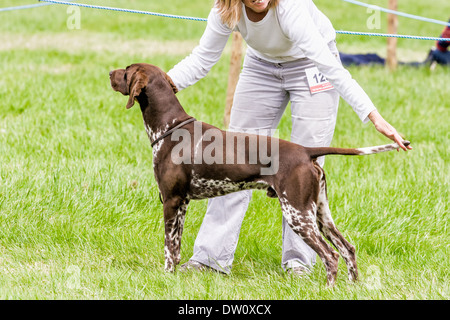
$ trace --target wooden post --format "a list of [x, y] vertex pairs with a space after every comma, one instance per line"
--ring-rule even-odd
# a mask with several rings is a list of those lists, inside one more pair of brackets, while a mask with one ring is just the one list
[[[388, 68], [392, 71], [396, 69], [398, 63], [396, 51], [397, 47], [397, 38], [388, 37], [387, 40], [387, 60], [386, 58]], [[397, 34], [398, 26], [398, 16], [395, 14], [388, 13], [388, 34]], [[397, 11], [397, 0], [388, 0], [389, 4], [388, 6], [390, 10], [393, 10]]]
[[239, 32], [233, 32], [232, 41], [232, 48], [230, 66], [229, 74], [227, 91], [225, 112], [224, 119], [224, 124], [227, 129], [229, 124], [230, 119], [230, 115], [233, 102], [234, 95], [240, 72], [242, 59], [242, 37]]

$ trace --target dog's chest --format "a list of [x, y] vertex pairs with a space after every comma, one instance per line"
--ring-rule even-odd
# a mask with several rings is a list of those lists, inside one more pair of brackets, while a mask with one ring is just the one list
[[[150, 142], [154, 141], [162, 136], [168, 129], [170, 125], [168, 124], [156, 130], [152, 130], [152, 129], [144, 120], [144, 127]], [[152, 154], [154, 159], [156, 159], [160, 150], [161, 150], [164, 143], [164, 139], [163, 139], [159, 141], [153, 146]]]
[[269, 186], [266, 182], [262, 181], [251, 181], [253, 182], [240, 181], [236, 182], [228, 178], [220, 179], [212, 179], [200, 177], [199, 175], [194, 174], [190, 182], [190, 188], [188, 196], [192, 199], [202, 199], [225, 195], [231, 193], [243, 190], [254, 189], [266, 190]]

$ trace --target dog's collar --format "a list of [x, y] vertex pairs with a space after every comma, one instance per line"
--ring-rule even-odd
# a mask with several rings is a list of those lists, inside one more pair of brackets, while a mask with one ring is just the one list
[[195, 118], [191, 118], [187, 120], [182, 122], [173, 128], [167, 131], [162, 135], [156, 139], [151, 143], [151, 147], [152, 147], [158, 142], [171, 134], [176, 130], [183, 126], [196, 120]]

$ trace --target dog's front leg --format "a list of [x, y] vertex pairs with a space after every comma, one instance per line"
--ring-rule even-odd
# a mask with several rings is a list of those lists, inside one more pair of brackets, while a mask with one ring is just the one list
[[181, 246], [181, 239], [188, 202], [187, 200], [173, 199], [168, 199], [164, 201], [164, 211], [165, 233], [165, 270], [169, 272], [175, 272], [175, 267], [181, 260], [180, 250]]

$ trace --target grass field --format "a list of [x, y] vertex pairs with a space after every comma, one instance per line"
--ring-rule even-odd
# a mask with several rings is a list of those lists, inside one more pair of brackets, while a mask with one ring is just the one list
[[[357, 249], [360, 280], [356, 285], [347, 281], [345, 265], [342, 260], [335, 289], [326, 288], [324, 267], [319, 260], [311, 275], [300, 279], [286, 275], [281, 268], [281, 211], [277, 200], [267, 198], [264, 192], [255, 192], [243, 225], [232, 271], [228, 276], [212, 273], [164, 274], [162, 207], [152, 169], [152, 155], [139, 108], [125, 109], [127, 98], [110, 89], [108, 71], [137, 62], [153, 63], [167, 71], [194, 48], [204, 30], [205, 23], [89, 9], [80, 9], [80, 29], [69, 29], [67, 6], [53, 5], [46, 7], [0, 13], [0, 299], [450, 299], [449, 160], [449, 113], [448, 84], [450, 70], [438, 66], [435, 70], [400, 66], [394, 74], [381, 67], [350, 67], [350, 71], [376, 104], [381, 114], [412, 142], [414, 151], [394, 152], [368, 157], [328, 157], [325, 164], [331, 209], [337, 226]], [[222, 127], [230, 52], [228, 46], [223, 57], [204, 80], [177, 95], [187, 112], [201, 120]], [[389, 142], [370, 125], [363, 125], [348, 105], [341, 101], [337, 127], [332, 145], [342, 147], [370, 146]], [[337, 30], [386, 32], [386, 15], [381, 13], [381, 29], [367, 30], [367, 9], [336, 0], [315, 0], [316, 5], [328, 15]], [[187, 0], [159, 1], [85, 1], [89, 3], [192, 16], [206, 17], [213, 1]], [[182, 263], [189, 259], [206, 207], [206, 200], [190, 203], [183, 236]], [[400, 2], [398, 10], [446, 21], [450, 8], [449, 0], [409, 0]], [[385, 54], [386, 39], [339, 35], [338, 45], [342, 52]], [[427, 41], [399, 40], [399, 61], [422, 61], [433, 43]], [[443, 26], [400, 18], [399, 33], [438, 37]], [[280, 123], [280, 137], [288, 139], [291, 123], [288, 110]], [[0, 8], [35, 2], [30, 0], [0, 0]], [[386, 6], [387, 1], [374, 0], [370, 3]]]

